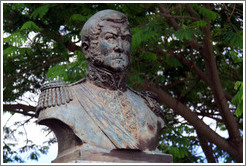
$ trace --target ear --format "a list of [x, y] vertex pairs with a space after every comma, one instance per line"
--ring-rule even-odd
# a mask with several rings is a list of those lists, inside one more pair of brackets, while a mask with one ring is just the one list
[[82, 47], [82, 51], [84, 54], [86, 59], [88, 60], [89, 56], [90, 57], [89, 53], [90, 54], [89, 50], [90, 44], [91, 43], [87, 40], [86, 40], [82, 42], [82, 46], [80, 47]]
[[82, 43], [82, 51], [86, 56], [89, 52], [89, 45], [90, 45], [88, 40], [84, 41]]

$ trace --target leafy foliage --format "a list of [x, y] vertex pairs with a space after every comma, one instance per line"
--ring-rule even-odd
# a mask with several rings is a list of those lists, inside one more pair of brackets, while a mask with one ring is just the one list
[[32, 21], [27, 21], [29, 22], [24, 23], [20, 30], [30, 30], [37, 31], [37, 32], [42, 30]]
[[175, 34], [177, 38], [179, 38], [181, 40], [185, 39], [188, 40], [192, 40], [193, 35], [191, 31], [188, 29], [182, 28], [178, 30], [178, 32], [177, 30]]
[[83, 20], [83, 22], [87, 20], [84, 19], [86, 19], [83, 15], [79, 14], [73, 14], [70, 18], [71, 22], [72, 21], [82, 22]]
[[[56, 141], [54, 138], [49, 139], [49, 140], [44, 142], [40, 142], [38, 145], [28, 138], [28, 135], [32, 134], [31, 133], [27, 133], [26, 126], [30, 124], [35, 124], [35, 121], [31, 118], [26, 117], [22, 118], [19, 118], [19, 120], [14, 122], [14, 124], [8, 124], [9, 120], [14, 117], [14, 114], [12, 114], [3, 127], [3, 133], [4, 131], [3, 140], [4, 138], [3, 145], [3, 162], [6, 163], [25, 163], [26, 159], [38, 161], [41, 154], [47, 154], [49, 150], [49, 146]], [[48, 131], [47, 128], [44, 128], [43, 131]], [[19, 142], [22, 140], [24, 142]], [[25, 154], [26, 155], [21, 155], [21, 154]]]
[[199, 148], [197, 147], [197, 143], [195, 140], [191, 140], [189, 135], [194, 132], [192, 129], [187, 126], [176, 126], [174, 127], [170, 125], [167, 125], [166, 129], [162, 131], [162, 137], [165, 138], [163, 142], [160, 143], [159, 147], [164, 153], [171, 154], [173, 155], [173, 159], [174, 163], [179, 162], [187, 163], [191, 163], [204, 162], [203, 156], [195, 155], [194, 154], [193, 150]]
[[39, 18], [42, 19], [47, 13], [50, 7], [54, 5], [51, 4], [47, 4], [43, 5], [35, 9], [31, 15], [31, 18], [35, 19]]
[[[235, 120], [242, 134], [243, 128], [243, 41], [243, 4], [226, 3], [202, 4], [198, 3], [186, 4], [178, 4], [132, 3], [128, 4], [124, 3], [75, 4], [47, 3], [3, 3], [3, 28], [4, 32], [3, 47], [3, 99], [4, 103], [18, 102], [27, 91], [38, 95], [40, 86], [46, 81], [57, 79], [72, 83], [86, 76], [87, 63], [80, 47], [80, 32], [83, 25], [88, 18], [98, 11], [105, 9], [115, 9], [127, 14], [132, 32], [132, 64], [128, 74], [128, 85], [136, 89], [143, 90], [149, 82], [159, 87], [192, 111], [201, 119], [206, 117], [212, 119], [216, 126], [216, 130], [223, 131], [229, 131], [220, 111], [211, 84], [196, 72], [197, 67], [206, 77], [212, 73], [206, 66], [206, 60], [200, 48], [206, 46], [206, 37], [205, 30], [209, 25], [211, 49], [216, 62], [218, 73], [222, 88], [229, 96], [228, 102], [235, 106], [230, 111], [236, 116]], [[174, 162], [206, 162], [205, 157], [195, 152], [200, 145], [195, 133], [195, 127], [185, 121], [180, 121], [180, 116], [168, 107], [162, 107], [166, 120], [167, 128], [161, 132], [159, 149], [165, 153], [171, 153], [174, 157]], [[42, 153], [47, 153], [47, 148], [50, 144], [45, 143], [41, 146], [36, 146], [30, 143], [20, 151], [13, 150], [16, 144], [4, 144], [4, 162], [23, 162], [18, 153], [31, 151], [30, 159], [37, 160]], [[235, 162], [235, 158], [214, 144], [213, 149], [213, 156], [217, 159], [223, 157], [225, 162]], [[13, 128], [5, 128], [4, 133], [15, 132]], [[193, 42], [198, 42], [199, 47], [194, 47]], [[168, 10], [163, 12], [161, 5]]]
[[234, 46], [242, 49], [243, 47], [243, 38], [242, 31], [238, 32], [240, 33], [234, 33], [236, 32], [228, 31], [230, 32], [225, 32], [224, 37], [225, 40], [230, 43], [231, 46]]
[[14, 144], [4, 144], [3, 147], [3, 162], [6, 163], [10, 163], [15, 161], [16, 162], [22, 163], [24, 162], [22, 158], [19, 156], [17, 152], [12, 150], [12, 146], [13, 147], [16, 145]]
[[203, 17], [207, 17], [208, 19], [212, 21], [216, 19], [217, 17], [218, 19], [219, 14], [204, 7], [199, 7], [198, 5], [194, 5], [195, 8], [198, 9], [198, 13], [202, 15]]
[[232, 103], [237, 106], [236, 112], [235, 112], [238, 117], [242, 115], [243, 113], [243, 82], [239, 81], [238, 80], [235, 84], [235, 87], [234, 87], [237, 91], [238, 89], [238, 91], [234, 97], [233, 96]]

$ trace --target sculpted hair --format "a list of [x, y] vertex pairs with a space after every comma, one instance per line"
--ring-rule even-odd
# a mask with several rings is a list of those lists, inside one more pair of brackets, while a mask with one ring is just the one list
[[[82, 47], [82, 51], [83, 51], [87, 60], [90, 61], [95, 59], [98, 53], [97, 47], [98, 45], [98, 38], [99, 36], [104, 23], [107, 22], [121, 23], [129, 25], [129, 23], [126, 16], [122, 13], [121, 12], [109, 9], [105, 10], [103, 10], [98, 12], [88, 19], [86, 23], [84, 25], [81, 32]], [[87, 51], [88, 49], [91, 50], [93, 50], [93, 52]]]

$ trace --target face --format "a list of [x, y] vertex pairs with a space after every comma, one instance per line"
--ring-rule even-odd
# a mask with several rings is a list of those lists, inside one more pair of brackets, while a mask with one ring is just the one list
[[103, 27], [99, 37], [99, 50], [101, 54], [102, 62], [103, 67], [116, 71], [123, 71], [127, 69], [129, 65], [130, 61], [130, 54], [131, 36], [129, 28], [127, 25], [118, 23], [108, 24], [108, 23], [103, 26]]

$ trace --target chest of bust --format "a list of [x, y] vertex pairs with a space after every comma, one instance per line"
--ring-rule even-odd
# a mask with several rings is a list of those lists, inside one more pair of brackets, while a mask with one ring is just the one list
[[[49, 107], [41, 111], [39, 115], [39, 121], [45, 124], [45, 121], [51, 119], [55, 119], [63, 122], [66, 126], [70, 127], [72, 132], [83, 142], [83, 148], [92, 149], [98, 148], [103, 150], [122, 149], [155, 150], [158, 143], [158, 134], [160, 129], [164, 127], [164, 123], [162, 119], [155, 114], [149, 107], [144, 98], [129, 89], [123, 92], [118, 90], [110, 90], [102, 88], [86, 82], [82, 82], [82, 83], [71, 86], [68, 89], [71, 93], [73, 100], [68, 103], [59, 106]], [[59, 131], [64, 129], [58, 127]]]
[[91, 112], [97, 111], [101, 111], [107, 118], [112, 119], [117, 122], [118, 126], [123, 127], [126, 131], [128, 133], [136, 140], [139, 145], [139, 149], [143, 150], [146, 149], [152, 150], [156, 148], [158, 141], [158, 133], [163, 126], [162, 122], [161, 122], [160, 118], [155, 115], [146, 104], [144, 99], [132, 92], [132, 91], [128, 90], [124, 92], [118, 90], [114, 91], [100, 88], [88, 83], [85, 83], [86, 90], [91, 92], [89, 98], [92, 98], [95, 103], [100, 105], [104, 108], [100, 110], [96, 109]]

